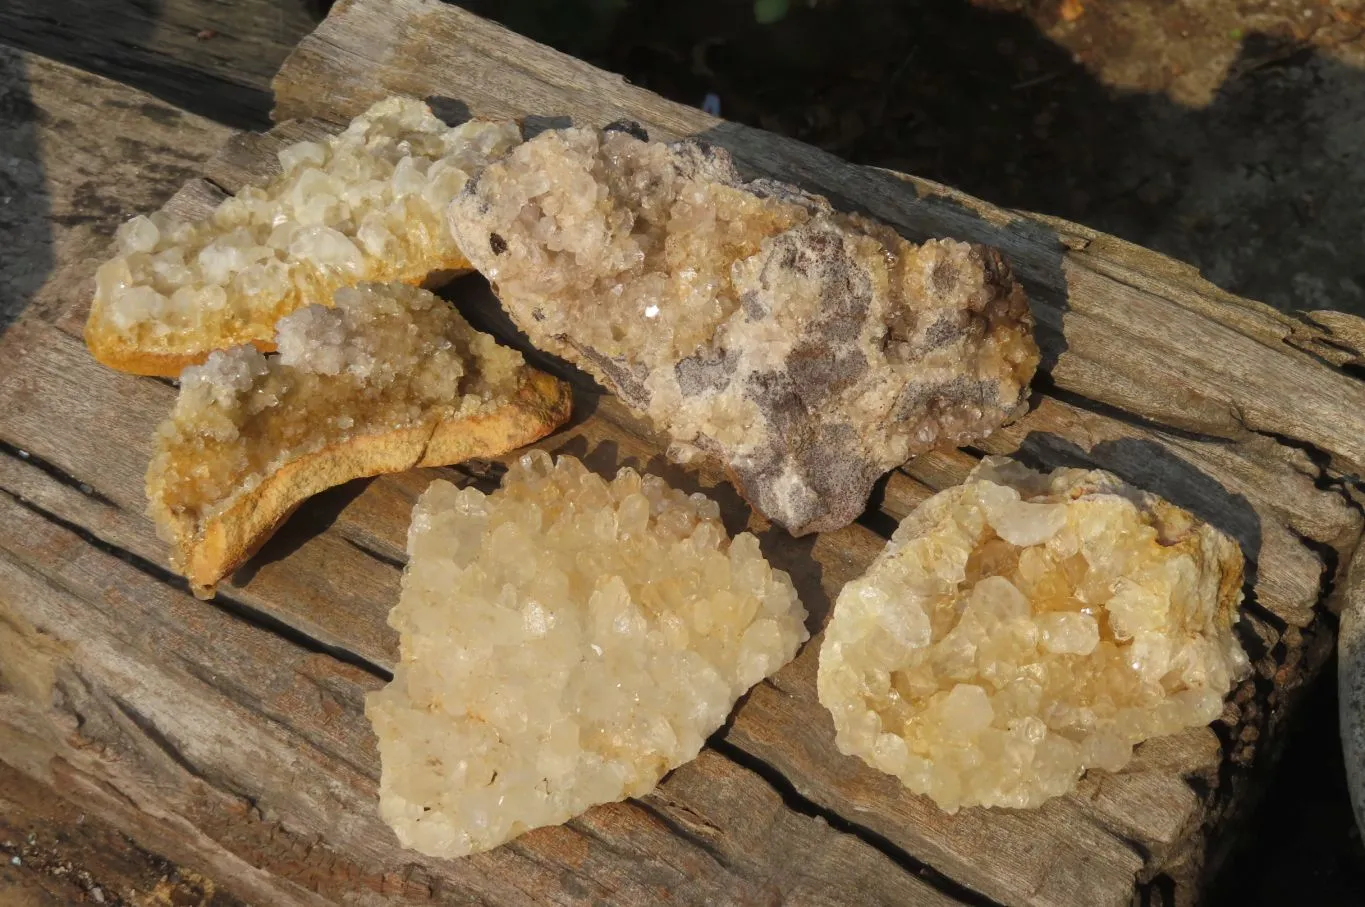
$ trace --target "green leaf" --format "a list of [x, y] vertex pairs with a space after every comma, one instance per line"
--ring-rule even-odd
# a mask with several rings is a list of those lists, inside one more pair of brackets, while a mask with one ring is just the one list
[[754, 0], [754, 16], [759, 24], [771, 24], [780, 21], [787, 15], [789, 8], [789, 0]]

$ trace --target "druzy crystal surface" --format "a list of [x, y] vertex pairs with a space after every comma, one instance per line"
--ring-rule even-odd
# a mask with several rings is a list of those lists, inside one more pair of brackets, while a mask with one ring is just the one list
[[1209, 723], [1222, 713], [1224, 696], [1246, 672], [1248, 661], [1232, 631], [1241, 597], [1243, 559], [1237, 543], [1183, 510], [1101, 472], [1066, 468], [1042, 475], [1009, 460], [987, 459], [961, 485], [933, 496], [903, 521], [885, 550], [862, 577], [843, 587], [822, 645], [818, 678], [819, 698], [833, 716], [839, 749], [891, 774], [951, 812], [963, 806], [1031, 807], [1068, 791], [1087, 767], [1119, 771], [1129, 762], [1135, 743]]
[[672, 768], [693, 758], [745, 691], [791, 659], [806, 636], [803, 609], [786, 573], [770, 568], [751, 533], [728, 539], [714, 503], [700, 494], [687, 496], [654, 477], [623, 469], [608, 483], [573, 458], [532, 451], [511, 467], [500, 490], [490, 495], [438, 480], [423, 494], [414, 511], [401, 597], [389, 620], [401, 637], [401, 660], [391, 684], [368, 697], [367, 712], [379, 739], [382, 768], [379, 810], [404, 845], [434, 856], [456, 856], [489, 849], [531, 828], [563, 822], [597, 804], [645, 794]]
[[[519, 354], [471, 327], [451, 306], [428, 291], [402, 284], [364, 284], [336, 291], [334, 307], [312, 305], [282, 318], [278, 326], [279, 356], [266, 356], [250, 344], [212, 353], [204, 364], [185, 369], [174, 410], [159, 428], [146, 482], [151, 508], [161, 536], [172, 544], [172, 565], [184, 572], [195, 545], [212, 519], [245, 501], [249, 510], [283, 502], [287, 492], [262, 487], [298, 464], [307, 462], [309, 473], [288, 480], [298, 486], [316, 484], [318, 469], [332, 476], [330, 484], [410, 465], [437, 447], [437, 428], [508, 412], [535, 380], [554, 382], [528, 368]], [[537, 438], [554, 427], [529, 408], [510, 425], [508, 450]], [[503, 450], [479, 450], [483, 456]]]
[[472, 180], [450, 209], [451, 228], [466, 256], [489, 280], [512, 317], [536, 345], [574, 361], [669, 433], [678, 459], [705, 453], [725, 464], [750, 502], [794, 534], [839, 528], [862, 511], [876, 477], [919, 451], [981, 439], [1021, 408], [1038, 359], [1027, 300], [1002, 258], [994, 250], [946, 239], [912, 245], [887, 226], [833, 210], [825, 199], [772, 180], [742, 181], [727, 152], [692, 140], [670, 145], [641, 140], [627, 128], [550, 130], [515, 148]]
[[135, 217], [118, 230], [116, 255], [98, 270], [89, 334], [95, 353], [114, 360], [136, 351], [203, 358], [209, 350], [246, 342], [270, 345], [276, 319], [303, 305], [330, 301], [333, 289], [365, 280], [421, 282], [430, 272], [467, 266], [445, 224], [444, 210], [474, 172], [521, 140], [516, 124], [473, 121], [454, 128], [446, 126], [420, 101], [394, 97], [377, 103], [336, 137], [292, 144], [279, 151], [280, 173], [262, 186], [249, 186], [225, 201], [204, 221], [185, 223], [162, 213]]

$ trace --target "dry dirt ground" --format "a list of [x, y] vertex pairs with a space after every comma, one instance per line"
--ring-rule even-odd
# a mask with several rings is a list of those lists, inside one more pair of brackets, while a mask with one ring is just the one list
[[[790, 14], [773, 27], [755, 24], [750, 0], [471, 0], [463, 4], [683, 102], [699, 105], [713, 92], [725, 116], [802, 138], [855, 161], [891, 167], [936, 179], [1002, 204], [1061, 215], [1195, 263], [1215, 283], [1286, 310], [1328, 308], [1365, 313], [1365, 41], [1365, 0], [790, 0]], [[1327, 676], [1306, 710], [1242, 852], [1224, 869], [1210, 902], [1220, 907], [1298, 904], [1338, 907], [1365, 905], [1365, 855], [1347, 803], [1336, 728], [1334, 678]], [[230, 906], [236, 904], [205, 880], [180, 871], [0, 767], [0, 906], [41, 907], [73, 903]], [[206, 79], [183, 59], [167, 70], [124, 52], [156, 37], [120, 33], [112, 14], [77, 40], [55, 31], [18, 44], [128, 82], [190, 110], [240, 126], [265, 126], [269, 103], [264, 79]], [[281, 0], [277, 55], [252, 59], [250, 69], [273, 69], [308, 25], [300, 3], [321, 9], [327, 0]], [[192, 36], [204, 24], [176, 19], [191, 5], [181, 0], [137, 0]], [[215, 38], [201, 52], [222, 56], [230, 46]], [[14, 191], [0, 165], [0, 199]], [[224, 72], [242, 70], [242, 61], [221, 59]], [[0, 0], [41, 6], [61, 0]], [[14, 227], [0, 208], [0, 234]], [[230, 23], [230, 5], [214, 7]]]

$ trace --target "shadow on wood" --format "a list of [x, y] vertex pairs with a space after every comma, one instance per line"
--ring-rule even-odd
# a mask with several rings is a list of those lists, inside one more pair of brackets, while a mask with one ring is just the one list
[[51, 221], [52, 212], [39, 144], [39, 111], [32, 99], [25, 60], [21, 55], [0, 45], [0, 150], [0, 229], [4, 250], [0, 258], [0, 335], [24, 311], [32, 297], [48, 278], [55, 266]]

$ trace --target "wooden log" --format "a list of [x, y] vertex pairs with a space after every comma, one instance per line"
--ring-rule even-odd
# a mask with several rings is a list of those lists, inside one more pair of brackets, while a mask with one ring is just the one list
[[[965, 810], [951, 818], [833, 746], [831, 725], [812, 688], [818, 638], [795, 663], [749, 695], [703, 757], [642, 802], [596, 809], [566, 828], [541, 831], [472, 861], [425, 861], [400, 851], [374, 815], [375, 756], [358, 704], [392, 664], [396, 639], [383, 620], [395, 596], [408, 510], [431, 474], [488, 483], [495, 465], [387, 477], [337, 490], [308, 503], [212, 606], [192, 601], [166, 570], [164, 551], [143, 515], [142, 482], [152, 428], [169, 407], [173, 390], [158, 381], [111, 374], [92, 363], [78, 341], [87, 291], [65, 293], [70, 306], [52, 325], [29, 319], [0, 340], [0, 500], [0, 550], [13, 566], [0, 590], [6, 680], [2, 758], [37, 776], [60, 781], [147, 845], [210, 875], [239, 896], [276, 903], [454, 900], [649, 903], [664, 885], [676, 899], [861, 902], [1087, 905], [1197, 898], [1201, 876], [1251, 779], [1264, 775], [1280, 717], [1321, 663], [1331, 639], [1322, 595], [1360, 537], [1360, 513], [1344, 497], [1331, 470], [1350, 468], [1352, 448], [1308, 450], [1303, 437], [1337, 439], [1352, 427], [1360, 382], [1330, 360], [1298, 349], [1341, 345], [1342, 327], [1315, 328], [1200, 286], [1185, 268], [1074, 226], [1010, 212], [896, 176], [871, 174], [902, 231], [995, 238], [1029, 279], [1056, 355], [1033, 413], [984, 445], [1049, 466], [1089, 462], [1122, 472], [1235, 533], [1247, 551], [1254, 578], [1244, 631], [1258, 674], [1234, 694], [1222, 723], [1142, 745], [1132, 768], [1116, 777], [1093, 771], [1073, 794], [1033, 811]], [[385, 89], [479, 99], [497, 114], [561, 111], [587, 123], [627, 115], [684, 135], [696, 113], [664, 102], [449, 7], [398, 1], [388, 24], [373, 2], [345, 4], [281, 75], [281, 104], [341, 120]], [[961, 479], [980, 452], [945, 452], [919, 458], [888, 478], [872, 510], [851, 528], [798, 541], [766, 526], [712, 470], [668, 466], [656, 435], [576, 375], [581, 390], [576, 424], [541, 445], [578, 454], [602, 472], [633, 461], [721, 501], [728, 527], [757, 529], [769, 558], [792, 573], [818, 629], [842, 583], [866, 567], [896, 519], [934, 490]], [[1286, 414], [1305, 385], [1326, 384], [1344, 391], [1328, 405], [1339, 427], [1262, 435], [1236, 420], [1188, 428], [1248, 390], [1221, 364], [1196, 362], [1197, 337], [1167, 349], [1184, 381], [1211, 382], [1183, 402], [1153, 384], [1158, 403], [1125, 411], [1105, 403], [1103, 381], [1083, 393], [1055, 376], [1068, 355], [1103, 379], [1137, 388], [1153, 382], [1091, 343], [1094, 324], [1108, 317], [1131, 345], [1147, 330], [1105, 306], [1126, 291], [1141, 294], [1133, 320], [1170, 310], [1237, 349], [1260, 348], [1306, 371], [1261, 410]], [[807, 168], [838, 198], [865, 203], [869, 173], [751, 130], [733, 144], [749, 167]], [[263, 139], [240, 137], [201, 171], [228, 191], [267, 174], [278, 142], [327, 127], [301, 122]], [[1048, 278], [1047, 255], [1101, 276], [1075, 285], [1088, 321], [1069, 321]], [[222, 195], [213, 184], [194, 180], [168, 204], [185, 217], [203, 213]], [[479, 280], [461, 281], [454, 296], [473, 315], [496, 309]], [[97, 239], [53, 280], [87, 288]], [[416, 51], [423, 30], [447, 47]], [[344, 53], [363, 76], [345, 77]], [[370, 27], [369, 44], [348, 33]]]
[[[890, 779], [834, 752], [828, 719], [813, 698], [813, 648], [774, 683], [805, 694], [788, 702], [764, 686], [738, 712], [727, 738], [742, 752], [779, 771], [776, 783], [790, 783], [799, 795], [857, 823], [896, 848], [1008, 903], [1011, 891], [1030, 890], [1031, 903], [1120, 903], [1129, 896], [1133, 876], [1147, 869], [1125, 840], [1139, 839], [1158, 861], [1196, 838], [1203, 805], [1184, 778], [1215, 778], [1221, 755], [1215, 735], [1207, 730], [1160, 742], [1165, 757], [1147, 763], [1150, 745], [1143, 747], [1133, 769], [1115, 778], [1091, 777], [1076, 795], [1037, 811], [1013, 814], [966, 811], [961, 818], [942, 817], [926, 800], [906, 796]], [[25, 368], [34, 385], [5, 400], [5, 437], [26, 446], [30, 463], [42, 459], [43, 473], [12, 457], [0, 473], [0, 483], [48, 512], [61, 513], [139, 558], [160, 562], [164, 553], [136, 509], [151, 426], [170, 403], [171, 391], [157, 381], [106, 376], [85, 357], [76, 339], [59, 334], [21, 339], [23, 347], [41, 349], [53, 368]], [[384, 550], [401, 553], [404, 516], [423, 479], [413, 475], [378, 479], [336, 508], [315, 500], [300, 516], [306, 527], [285, 537], [306, 537], [321, 523], [332, 529], [307, 539], [303, 546], [326, 546], [324, 554], [309, 558], [300, 547], [269, 566], [298, 580], [282, 587], [267, 569], [227, 587], [227, 605], [267, 616], [309, 639], [315, 647], [344, 647], [343, 656], [365, 667], [392, 664], [394, 640], [383, 624], [388, 598], [348, 597], [340, 608], [328, 588], [364, 588], [363, 575], [387, 570], [396, 584], [393, 566], [345, 549], [344, 543], [363, 525]], [[875, 554], [880, 541], [861, 526], [819, 538], [813, 550], [779, 533], [764, 533], [769, 555], [788, 568], [812, 552], [821, 565], [819, 574], [804, 577], [802, 593], [808, 603], [828, 599]], [[552, 439], [550, 449], [569, 448], [607, 472], [626, 460], [648, 465], [659, 450], [605, 421]], [[116, 435], [119, 457], [102, 453], [111, 429], [92, 430], [97, 415], [134, 403], [119, 423], [132, 430]], [[70, 399], [82, 394], [91, 416], [61, 419], [61, 433], [50, 427], [56, 415], [43, 401], [71, 412]], [[985, 846], [998, 855], [987, 874], [977, 875], [970, 869]], [[77, 475], [91, 476], [90, 494], [82, 493]], [[1263, 668], [1272, 674], [1283, 666], [1272, 658]], [[1078, 879], [1103, 888], [1077, 887]]]

